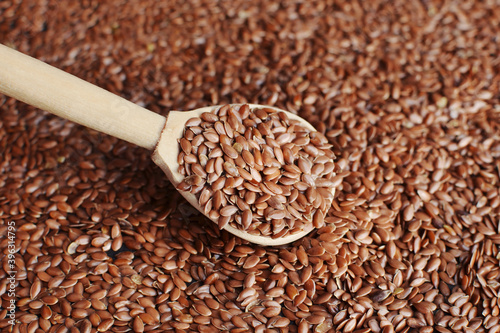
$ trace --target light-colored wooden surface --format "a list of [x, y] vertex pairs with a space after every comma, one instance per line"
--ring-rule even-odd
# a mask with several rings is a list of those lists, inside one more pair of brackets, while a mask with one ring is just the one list
[[150, 150], [154, 149], [165, 123], [165, 117], [143, 108], [116, 95], [45, 63], [0, 44], [0, 92], [41, 109], [85, 126], [127, 141]]

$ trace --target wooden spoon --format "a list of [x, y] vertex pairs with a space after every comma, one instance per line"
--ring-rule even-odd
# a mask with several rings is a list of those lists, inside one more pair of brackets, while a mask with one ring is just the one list
[[[0, 44], [0, 92], [36, 107], [90, 128], [124, 140], [153, 151], [152, 159], [164, 172], [173, 185], [177, 186], [184, 178], [178, 171], [177, 157], [179, 153], [178, 139], [182, 137], [186, 121], [205, 112], [215, 110], [217, 106], [206, 107], [190, 111], [170, 111], [166, 118], [54, 67]], [[274, 239], [270, 237], [253, 235], [228, 225], [223, 229], [241, 238], [257, 244], [266, 245], [280, 245], [292, 242], [308, 234], [313, 229], [312, 222], [308, 228], [297, 233]], [[193, 193], [181, 191], [186, 200], [199, 211], [204, 211]], [[306, 127], [314, 131], [314, 127], [301, 118], [289, 112], [275, 108], [279, 111], [286, 112], [289, 118], [298, 120]], [[263, 107], [251, 104], [250, 108]]]

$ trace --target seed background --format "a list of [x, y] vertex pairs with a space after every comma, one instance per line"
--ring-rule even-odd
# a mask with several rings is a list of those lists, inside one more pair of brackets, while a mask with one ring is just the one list
[[[0, 1], [0, 41], [166, 116], [169, 110], [187, 110], [208, 105], [246, 102], [273, 105], [297, 112], [327, 136], [337, 155], [339, 189], [327, 219], [328, 226], [292, 245], [269, 249], [248, 244], [217, 229], [184, 203], [144, 150], [0, 96], [0, 227], [3, 269], [7, 271], [7, 221], [16, 221], [18, 246], [17, 331], [76, 332], [166, 330], [213, 332], [223, 330], [290, 331], [397, 332], [499, 332], [500, 167], [499, 40], [500, 14], [498, 1], [206, 1], [68, 1], [7, 1]], [[6, 275], [0, 271], [1, 331], [10, 331], [6, 316]]]

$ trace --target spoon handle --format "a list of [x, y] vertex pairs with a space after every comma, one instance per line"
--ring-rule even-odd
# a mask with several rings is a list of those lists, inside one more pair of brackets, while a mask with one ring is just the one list
[[151, 150], [155, 147], [165, 123], [165, 117], [141, 107], [105, 90], [45, 63], [0, 44], [0, 92], [36, 107], [90, 128], [110, 135]]

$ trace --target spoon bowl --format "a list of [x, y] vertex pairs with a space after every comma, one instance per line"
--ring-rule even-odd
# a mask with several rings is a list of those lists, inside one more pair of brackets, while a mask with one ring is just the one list
[[[190, 111], [170, 111], [166, 118], [54, 67], [0, 44], [0, 92], [36, 107], [90, 128], [124, 140], [153, 151], [152, 159], [163, 171], [175, 187], [185, 179], [178, 171], [179, 139], [182, 137], [187, 120], [207, 112], [215, 111], [219, 106], [206, 107]], [[313, 230], [313, 223], [308, 223], [300, 231], [277, 238], [255, 235], [238, 229], [228, 224], [223, 229], [241, 238], [257, 244], [275, 246], [289, 243], [299, 239]], [[277, 108], [265, 106], [285, 113], [290, 119], [299, 121], [303, 127], [315, 131], [313, 126], [295, 114]], [[194, 194], [186, 191], [180, 191], [187, 201], [203, 214], [203, 210]], [[249, 104], [251, 109], [265, 107], [260, 105]], [[333, 195], [335, 189], [331, 188]]]
[[[178, 166], [177, 158], [180, 151], [178, 142], [177, 140], [183, 136], [186, 122], [191, 118], [200, 116], [203, 112], [211, 112], [219, 108], [219, 106], [212, 106], [198, 109], [191, 111], [172, 111], [168, 114], [165, 126], [162, 132], [158, 143], [153, 152], [152, 157], [153, 161], [163, 170], [172, 184], [177, 187], [183, 180], [185, 176], [181, 175], [178, 171]], [[290, 243], [303, 237], [312, 231], [313, 227], [312, 223], [308, 223], [305, 228], [296, 233], [288, 234], [282, 237], [276, 238], [251, 234], [236, 228], [228, 224], [223, 229], [239, 237], [247, 240], [253, 243], [263, 245], [273, 245], [275, 246]], [[290, 112], [274, 107], [266, 106], [264, 107], [274, 109], [279, 112], [285, 112], [289, 119], [300, 121], [301, 125], [314, 132], [315, 128], [309, 123], [300, 117]], [[179, 191], [190, 204], [199, 211], [203, 213], [203, 207], [199, 204], [198, 199], [194, 194], [188, 191]], [[263, 108], [264, 106], [255, 104], [248, 104], [250, 109]], [[335, 189], [331, 187], [332, 197]], [[216, 218], [211, 220], [217, 224]]]

